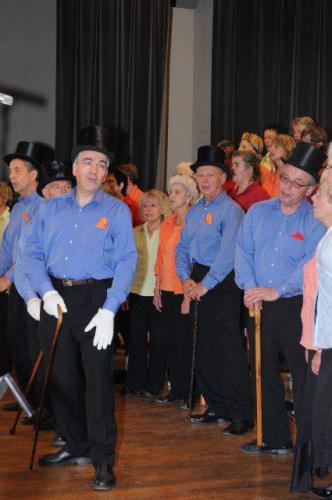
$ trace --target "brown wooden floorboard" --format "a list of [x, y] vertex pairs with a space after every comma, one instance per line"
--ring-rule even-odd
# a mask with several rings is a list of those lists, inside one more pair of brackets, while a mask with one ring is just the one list
[[[170, 499], [197, 500], [214, 499], [223, 500], [308, 499], [313, 497], [305, 494], [292, 495], [288, 493], [292, 462], [292, 456], [280, 457], [258, 457], [241, 454], [239, 447], [242, 443], [254, 437], [254, 432], [242, 438], [225, 437], [221, 435], [224, 424], [191, 425], [186, 422], [186, 412], [174, 406], [159, 406], [147, 397], [133, 396], [120, 396], [117, 391], [116, 411], [119, 434], [115, 470], [117, 481], [117, 489], [106, 493], [92, 491], [89, 486], [93, 471], [92, 466], [70, 466], [54, 468], [41, 468], [37, 464], [31, 473], [28, 469], [32, 440], [32, 428], [19, 425], [16, 437], [7, 434], [15, 414], [0, 411], [0, 500], [39, 500], [70, 499], [91, 500], [103, 498], [125, 500], [166, 500]], [[36, 455], [56, 451], [50, 444], [53, 433], [41, 432]]]

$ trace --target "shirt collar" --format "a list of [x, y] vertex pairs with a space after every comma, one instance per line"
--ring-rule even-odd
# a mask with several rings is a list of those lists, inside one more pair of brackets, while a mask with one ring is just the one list
[[25, 204], [35, 200], [35, 199], [39, 199], [40, 197], [36, 190], [33, 190], [28, 196], [24, 196], [20, 195], [19, 200], [21, 202]]
[[227, 196], [226, 192], [224, 191], [222, 191], [217, 197], [213, 199], [209, 202], [206, 202], [204, 196], [201, 201], [202, 201], [203, 206], [210, 206], [215, 204], [217, 205], [221, 205], [225, 200]]
[[[100, 205], [102, 205], [104, 199], [105, 193], [102, 188], [99, 188], [99, 189], [95, 194], [93, 198], [90, 203], [86, 204], [88, 205], [92, 203], [96, 203]], [[68, 197], [72, 202], [73, 203], [77, 205], [77, 199], [76, 197], [77, 189], [76, 187], [72, 189], [68, 196]]]
[[291, 214], [288, 215], [283, 213], [281, 209], [281, 205], [280, 200], [279, 198], [275, 198], [271, 200], [272, 202], [272, 207], [274, 210], [278, 210], [285, 217], [290, 217], [294, 215], [299, 215], [307, 213], [310, 210], [311, 206], [310, 202], [306, 199], [303, 200], [297, 210]]

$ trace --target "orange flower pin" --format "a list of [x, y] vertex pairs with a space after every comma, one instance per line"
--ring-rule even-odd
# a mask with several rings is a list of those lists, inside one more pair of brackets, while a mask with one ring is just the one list
[[25, 211], [22, 215], [23, 220], [28, 221], [30, 221], [31, 220], [29, 214], [26, 212]]
[[212, 215], [213, 214], [209, 213], [207, 215], [206, 213], [205, 219], [205, 223], [210, 225], [211, 223], [212, 225]]
[[96, 225], [97, 228], [106, 229], [108, 226], [108, 221], [106, 217], [102, 217], [101, 220], [100, 218]]

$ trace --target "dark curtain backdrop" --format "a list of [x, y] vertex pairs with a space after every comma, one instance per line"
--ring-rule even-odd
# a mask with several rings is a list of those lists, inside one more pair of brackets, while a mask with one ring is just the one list
[[119, 160], [131, 160], [137, 163], [141, 170], [141, 186], [146, 189], [154, 186], [156, 177], [164, 83], [164, 79], [171, 12], [170, 2], [161, 0], [57, 0], [57, 91], [56, 114], [56, 148], [57, 156], [62, 159], [68, 158], [80, 128], [88, 125], [97, 124], [112, 127], [114, 140], [114, 148]]
[[332, 116], [332, 0], [214, 0], [213, 56], [212, 81], [212, 142], [216, 143], [220, 139], [226, 137], [238, 140], [244, 130], [261, 132], [266, 124], [276, 121], [288, 128], [293, 117], [308, 115], [319, 121], [323, 125], [328, 127]]

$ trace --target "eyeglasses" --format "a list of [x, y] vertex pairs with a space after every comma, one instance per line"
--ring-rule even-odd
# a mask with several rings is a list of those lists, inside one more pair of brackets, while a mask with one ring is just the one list
[[301, 184], [300, 182], [289, 179], [289, 177], [283, 174], [281, 175], [280, 176], [280, 182], [282, 182], [284, 184], [290, 185], [292, 188], [298, 190], [305, 187], [309, 187], [311, 185], [309, 184]]

